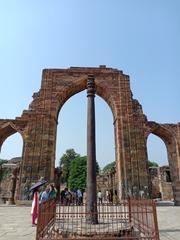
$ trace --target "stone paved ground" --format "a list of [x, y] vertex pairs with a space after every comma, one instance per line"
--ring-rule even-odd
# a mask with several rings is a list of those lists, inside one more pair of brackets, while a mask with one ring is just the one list
[[31, 209], [30, 207], [26, 207], [6, 206], [0, 205], [0, 240], [33, 240], [35, 239], [35, 235], [36, 227], [32, 227], [31, 224], [31, 217], [30, 213]]
[[165, 207], [157, 207], [158, 222], [160, 234], [160, 239], [163, 240], [180, 240], [180, 207], [177, 207], [167, 206]]
[[[6, 206], [0, 205], [0, 240], [34, 240], [35, 238], [35, 234], [36, 228], [31, 226], [31, 222], [30, 207], [24, 207]], [[158, 221], [161, 239], [162, 240], [180, 240], [180, 207], [158, 207], [157, 209], [158, 217]]]

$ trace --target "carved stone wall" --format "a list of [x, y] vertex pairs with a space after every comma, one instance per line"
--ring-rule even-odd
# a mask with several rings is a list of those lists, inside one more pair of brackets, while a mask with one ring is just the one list
[[70, 97], [86, 88], [86, 83], [88, 74], [95, 74], [96, 94], [104, 99], [111, 109], [114, 120], [115, 149], [117, 178], [118, 182], [118, 195], [123, 198], [135, 193], [137, 194], [144, 189], [150, 188], [150, 182], [148, 177], [147, 156], [146, 141], [149, 133], [159, 134], [166, 144], [173, 178], [173, 187], [175, 198], [180, 204], [180, 195], [179, 174], [180, 170], [179, 149], [180, 136], [179, 125], [171, 124], [165, 125], [149, 122], [143, 113], [142, 108], [138, 101], [133, 98], [130, 86], [129, 76], [126, 75], [121, 71], [103, 66], [98, 68], [82, 68], [72, 67], [68, 69], [47, 69], [43, 70], [41, 89], [33, 95], [33, 100], [27, 111], [24, 111], [21, 117], [14, 120], [0, 120], [0, 144], [2, 144], [6, 138], [17, 131], [21, 133], [24, 142], [23, 149], [23, 157], [20, 174], [19, 199], [22, 195], [22, 186], [27, 182], [35, 182], [42, 176], [50, 181], [54, 181], [54, 172], [56, 144], [56, 135], [58, 120], [58, 115], [63, 105]]

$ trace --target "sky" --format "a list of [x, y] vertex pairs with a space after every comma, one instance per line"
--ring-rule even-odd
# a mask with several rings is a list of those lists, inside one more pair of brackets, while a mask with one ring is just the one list
[[[41, 83], [41, 76], [43, 68], [68, 68], [72, 66], [87, 67], [95, 67], [103, 65], [121, 70], [130, 77], [131, 88], [134, 98], [138, 100], [142, 106], [144, 114], [152, 121], [163, 123], [179, 123], [180, 110], [179, 106], [180, 98], [180, 43], [180, 0], [174, 0], [65, 0], [30, 0], [0, 0], [0, 90], [0, 119], [12, 119], [21, 115], [23, 110], [27, 109], [32, 100], [33, 93], [39, 91]], [[86, 92], [82, 92], [70, 98], [64, 105], [59, 115], [58, 124], [56, 164], [66, 149], [73, 148], [82, 155], [86, 155]], [[114, 160], [114, 135], [112, 123], [112, 112], [102, 98], [96, 97], [96, 128], [97, 160], [101, 167]], [[161, 166], [167, 162], [167, 153], [164, 143], [158, 138], [152, 135], [148, 139], [148, 156], [150, 160], [159, 162]], [[0, 158], [9, 158], [22, 155], [22, 140], [19, 134], [14, 134], [5, 141], [1, 149]]]

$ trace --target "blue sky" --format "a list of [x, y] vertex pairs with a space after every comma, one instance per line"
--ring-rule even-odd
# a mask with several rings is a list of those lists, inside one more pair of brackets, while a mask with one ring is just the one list
[[[36, 1], [18, 0], [0, 0], [0, 68], [1, 72], [0, 79], [0, 118], [14, 118], [21, 115], [23, 110], [27, 109], [32, 99], [32, 94], [40, 89], [42, 68], [67, 68], [71, 66], [94, 66], [105, 65], [122, 70], [130, 76], [133, 97], [139, 100], [148, 119], [162, 123], [175, 123], [179, 122], [180, 110], [179, 106], [180, 98], [180, 83], [179, 79], [180, 73], [180, 0], [174, 0], [82, 0], [58, 0], [50, 1], [40, 0]], [[86, 154], [86, 93], [81, 93], [73, 97], [65, 104], [60, 113], [59, 119], [57, 149], [58, 160], [67, 148], [73, 148], [82, 155]], [[114, 160], [114, 140], [112, 124], [112, 113], [103, 100], [97, 97], [96, 101], [97, 131], [97, 159], [101, 166]], [[21, 154], [22, 148], [22, 138], [17, 134], [6, 140], [2, 147], [0, 158], [10, 158]], [[149, 159], [159, 162], [163, 164], [167, 156], [165, 147], [161, 140], [154, 137], [149, 137], [148, 142]]]

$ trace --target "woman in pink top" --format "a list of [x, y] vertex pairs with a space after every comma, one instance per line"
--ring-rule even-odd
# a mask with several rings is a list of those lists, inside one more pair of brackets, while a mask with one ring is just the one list
[[39, 203], [39, 192], [38, 188], [36, 188], [34, 189], [33, 198], [31, 211], [32, 217], [32, 226], [35, 226], [37, 223], [38, 207]]

